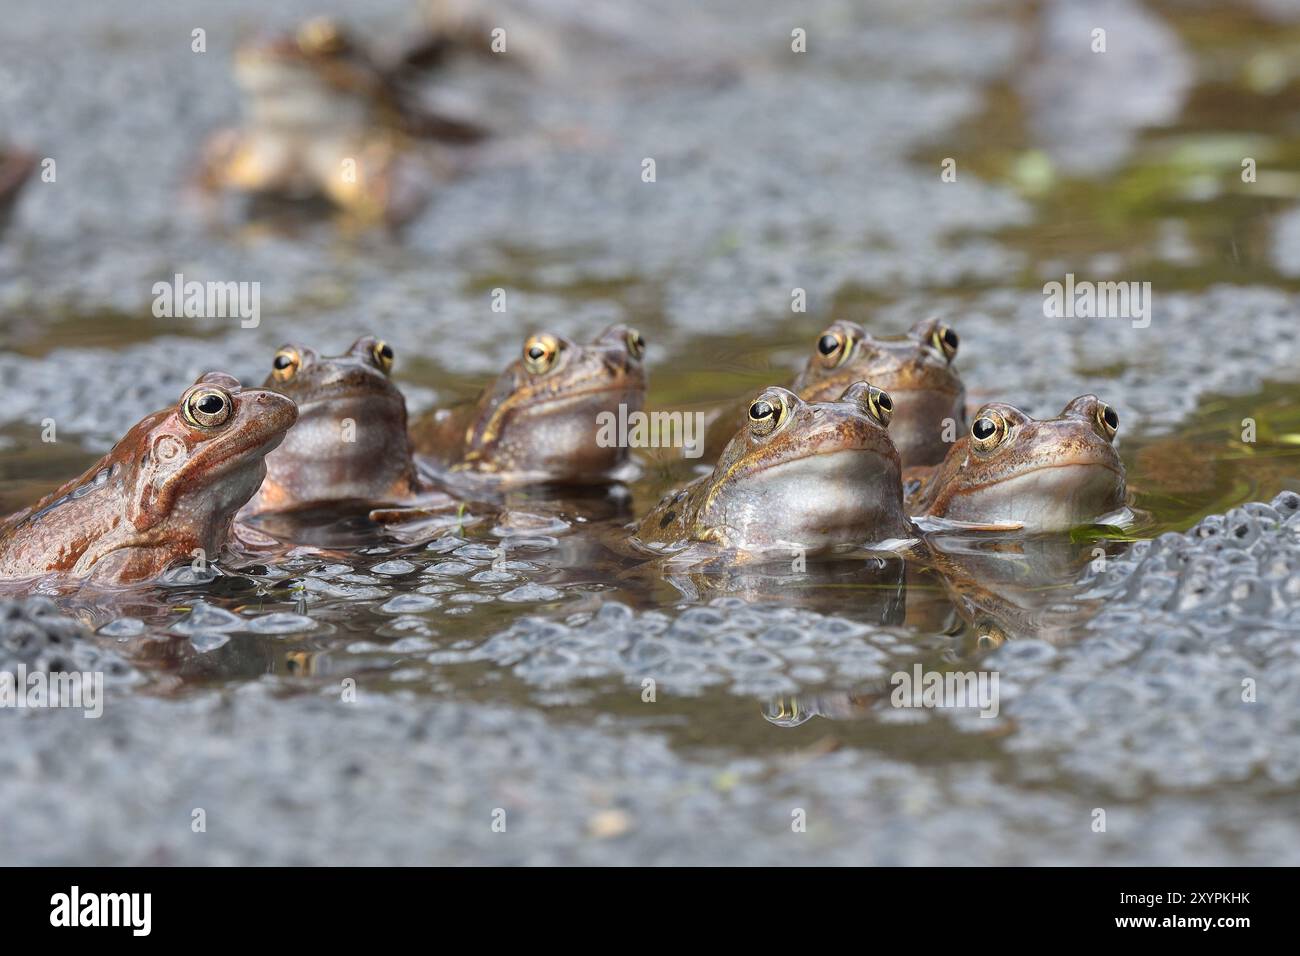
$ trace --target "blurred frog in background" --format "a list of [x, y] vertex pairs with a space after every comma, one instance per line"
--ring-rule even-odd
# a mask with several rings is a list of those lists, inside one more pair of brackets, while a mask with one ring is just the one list
[[0, 145], [0, 234], [2, 234], [10, 219], [19, 194], [36, 166], [36, 157], [21, 150]]
[[454, 171], [450, 155], [418, 149], [424, 140], [464, 146], [483, 140], [487, 132], [477, 124], [436, 114], [420, 104], [404, 66], [386, 67], [339, 23], [326, 17], [308, 21], [292, 35], [257, 39], [238, 48], [233, 69], [242, 95], [244, 120], [241, 126], [216, 132], [205, 145], [199, 180], [204, 190], [300, 200], [323, 199], [362, 223], [402, 223], [418, 213], [429, 198], [429, 183]]

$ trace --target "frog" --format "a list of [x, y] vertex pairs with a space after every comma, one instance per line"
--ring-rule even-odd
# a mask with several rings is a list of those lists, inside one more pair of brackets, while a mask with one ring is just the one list
[[280, 445], [266, 456], [266, 479], [241, 514], [244, 519], [269, 511], [288, 511], [347, 501], [393, 504], [412, 499], [427, 488], [418, 472], [407, 428], [407, 401], [391, 377], [397, 354], [391, 344], [373, 335], [362, 335], [340, 356], [324, 356], [314, 349], [296, 344], [285, 344], [274, 354], [271, 371], [263, 385], [293, 400], [298, 406], [298, 420]]
[[427, 182], [434, 177], [433, 155], [417, 156], [413, 148], [417, 140], [434, 139], [459, 145], [475, 144], [487, 134], [478, 124], [432, 113], [418, 104], [400, 69], [380, 64], [341, 23], [323, 16], [306, 22], [292, 35], [258, 39], [241, 45], [235, 56], [235, 76], [243, 97], [245, 125], [216, 132], [205, 145], [198, 181], [209, 194], [225, 191], [300, 199], [323, 198], [359, 222], [401, 224], [420, 211], [429, 197]]
[[635, 470], [630, 461], [629, 449], [605, 438], [604, 421], [643, 410], [648, 379], [643, 362], [647, 342], [637, 330], [619, 323], [606, 329], [584, 346], [554, 332], [539, 332], [526, 337], [521, 354], [472, 402], [435, 411], [415, 421], [410, 431], [417, 452], [441, 478], [455, 482], [504, 486], [529, 484], [598, 485], [629, 479]]
[[0, 524], [0, 581], [54, 577], [88, 580], [107, 585], [128, 585], [158, 578], [177, 561], [212, 560], [230, 540], [235, 514], [256, 492], [266, 474], [265, 457], [279, 444], [298, 417], [294, 401], [269, 389], [242, 388], [237, 378], [222, 372], [209, 372], [184, 391], [176, 405], [146, 416], [85, 472]]
[[4, 230], [11, 216], [22, 188], [29, 178], [36, 166], [36, 157], [26, 151], [10, 147], [0, 146], [0, 233]]
[[[563, 64], [562, 31], [543, 23], [536, 11], [516, 2], [486, 4], [480, 0], [422, 0], [415, 32], [415, 41], [402, 52], [402, 62], [421, 69], [446, 69], [460, 60], [472, 57], [491, 61], [494, 68], [501, 66], [520, 70], [529, 75], [553, 72]], [[549, 17], [554, 19], [554, 11], [547, 11]]]
[[630, 540], [633, 549], [652, 554], [695, 557], [716, 550], [744, 563], [778, 551], [808, 553], [908, 540], [914, 533], [903, 506], [900, 456], [888, 433], [894, 403], [888, 393], [866, 381], [853, 383], [834, 401], [806, 402], [789, 389], [774, 385], [759, 392], [749, 404], [746, 424], [732, 437], [712, 471], [662, 498], [635, 527]]
[[[905, 468], [940, 463], [953, 437], [966, 429], [966, 397], [964, 385], [954, 365], [960, 342], [958, 334], [940, 318], [929, 318], [916, 323], [903, 338], [880, 338], [870, 335], [862, 325], [848, 320], [835, 321], [819, 334], [805, 366], [788, 386], [806, 402], [831, 401], [857, 380], [867, 380], [886, 391], [895, 403], [890, 433]], [[715, 455], [743, 421], [743, 408], [726, 411], [711, 427], [705, 449]]]
[[953, 444], [941, 465], [909, 469], [905, 474], [908, 513], [917, 518], [1037, 532], [1058, 532], [1095, 522], [1123, 509], [1127, 504], [1126, 472], [1113, 443], [1120, 423], [1117, 411], [1091, 393], [1071, 399], [1057, 418], [1036, 420], [1013, 405], [997, 402], [986, 404], [975, 413], [969, 432]]

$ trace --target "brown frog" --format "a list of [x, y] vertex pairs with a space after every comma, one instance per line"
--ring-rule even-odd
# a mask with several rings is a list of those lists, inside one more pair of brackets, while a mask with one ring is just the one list
[[910, 515], [974, 524], [1022, 528], [1028, 531], [1061, 531], [1087, 523], [1124, 507], [1126, 500], [1125, 471], [1113, 444], [1120, 420], [1114, 409], [1093, 395], [1083, 395], [1067, 404], [1057, 419], [1036, 420], [1008, 403], [985, 404], [975, 415], [969, 433], [954, 443], [941, 466], [911, 470], [905, 475]]
[[370, 335], [358, 338], [342, 356], [322, 356], [313, 349], [290, 344], [278, 349], [265, 385], [297, 402], [298, 420], [279, 447], [266, 456], [266, 479], [242, 513], [246, 516], [350, 500], [392, 504], [409, 499], [422, 489], [407, 431], [407, 411], [404, 397], [390, 376], [396, 354], [389, 344]]
[[242, 389], [236, 379], [223, 373], [207, 373], [184, 392], [176, 406], [147, 416], [130, 430], [110, 451], [83, 474], [0, 524], [0, 580], [63, 575], [109, 583], [132, 583], [156, 577], [175, 562], [214, 558], [227, 540], [236, 511], [255, 493], [266, 472], [264, 457], [279, 443], [298, 416], [293, 401], [267, 389]]
[[241, 128], [217, 132], [206, 146], [200, 183], [210, 190], [278, 195], [293, 199], [323, 197], [361, 221], [401, 221], [416, 213], [428, 198], [426, 182], [432, 176], [410, 149], [416, 139], [429, 138], [464, 144], [479, 140], [485, 132], [473, 124], [438, 116], [420, 107], [398, 71], [381, 66], [335, 20], [320, 18], [305, 23], [295, 35], [254, 42], [239, 48], [234, 71], [244, 99], [245, 123]]
[[850, 385], [836, 401], [807, 403], [787, 389], [772, 386], [759, 393], [748, 407], [748, 423], [731, 439], [713, 471], [660, 501], [637, 526], [630, 543], [640, 551], [676, 554], [701, 543], [739, 554], [797, 548], [812, 552], [838, 546], [856, 546], [912, 537], [911, 525], [903, 511], [900, 457], [887, 432], [893, 405], [890, 395], [864, 381]]
[[[951, 430], [949, 441], [965, 428], [965, 388], [953, 364], [960, 342], [956, 332], [938, 319], [928, 319], [915, 324], [904, 338], [876, 338], [854, 321], [835, 321], [819, 336], [805, 367], [789, 386], [805, 402], [832, 401], [855, 381], [870, 381], [891, 395], [894, 405], [890, 434], [905, 467], [940, 463], [950, 443], [944, 438], [945, 427]], [[726, 413], [710, 430], [708, 448], [715, 455], [743, 420], [743, 409]]]
[[31, 175], [31, 170], [36, 168], [36, 157], [27, 152], [0, 147], [0, 231], [7, 224], [23, 185]]
[[624, 477], [629, 465], [629, 449], [602, 440], [602, 418], [641, 411], [645, 402], [646, 376], [642, 362], [646, 342], [636, 330], [615, 324], [584, 346], [551, 332], [532, 335], [525, 341], [522, 356], [510, 365], [473, 403], [435, 412], [412, 425], [412, 437], [417, 451], [445, 475], [501, 483], [599, 484]]
[[0, 147], [0, 232], [6, 226], [16, 203], [17, 197], [23, 186], [36, 166], [36, 157], [23, 151]]

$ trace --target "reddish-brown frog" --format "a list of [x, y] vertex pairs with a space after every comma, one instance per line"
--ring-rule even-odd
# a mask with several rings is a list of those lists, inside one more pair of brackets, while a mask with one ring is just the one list
[[549, 332], [528, 337], [522, 353], [474, 403], [434, 413], [412, 425], [412, 435], [417, 451], [449, 477], [481, 478], [496, 483], [598, 484], [620, 478], [629, 462], [629, 449], [601, 439], [603, 414], [618, 416], [643, 410], [647, 381], [642, 361], [646, 342], [636, 330], [615, 324], [586, 346]]
[[155, 578], [174, 563], [215, 558], [227, 541], [236, 512], [256, 492], [266, 472], [265, 456], [279, 443], [298, 416], [293, 401], [267, 389], [242, 389], [236, 379], [223, 373], [207, 373], [183, 393], [177, 405], [146, 417], [131, 429], [110, 451], [83, 474], [0, 524], [0, 579], [23, 579], [62, 575], [118, 585]]

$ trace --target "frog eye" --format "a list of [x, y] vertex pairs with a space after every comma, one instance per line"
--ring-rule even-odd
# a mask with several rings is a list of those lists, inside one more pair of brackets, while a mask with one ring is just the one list
[[641, 334], [635, 329], [628, 329], [626, 336], [626, 344], [629, 352], [633, 358], [640, 359], [643, 355], [645, 351], [646, 345], [645, 341]]
[[785, 418], [786, 412], [785, 404], [778, 396], [761, 396], [752, 403], [749, 409], [750, 430], [755, 437], [765, 437], [775, 431]]
[[998, 446], [1005, 438], [1008, 433], [1008, 425], [1006, 419], [995, 410], [989, 409], [980, 413], [972, 424], [971, 430], [972, 442], [978, 450], [988, 451]]
[[875, 386], [870, 386], [868, 398], [868, 406], [873, 416], [879, 421], [882, 426], [887, 427], [892, 419], [893, 401], [887, 393]]
[[372, 344], [370, 354], [373, 363], [382, 371], [386, 373], [390, 372], [394, 362], [395, 356], [394, 350], [386, 342], [377, 340]]
[[843, 330], [838, 328], [832, 328], [825, 331], [818, 340], [816, 348], [821, 361], [828, 367], [833, 368], [843, 364], [852, 352], [853, 340], [851, 336]]
[[531, 374], [542, 375], [550, 371], [557, 362], [561, 346], [560, 342], [555, 336], [548, 334], [539, 334], [531, 337], [525, 343], [523, 354], [524, 365]]
[[1112, 407], [1104, 403], [1098, 403], [1096, 411], [1096, 421], [1108, 439], [1113, 437], [1117, 432], [1119, 421], [1118, 415]]
[[190, 393], [182, 402], [182, 414], [189, 424], [202, 428], [214, 428], [226, 422], [230, 416], [232, 408], [232, 399], [226, 391], [212, 387], [198, 389]]
[[938, 324], [931, 335], [930, 344], [943, 355], [950, 363], [956, 356], [959, 344], [959, 338], [955, 332], [946, 325]]
[[891, 420], [894, 406], [891, 397], [883, 390], [865, 381], [858, 381], [849, 386], [838, 401], [851, 403], [873, 418], [883, 427], [887, 428]]
[[283, 347], [276, 355], [273, 360], [273, 376], [276, 380], [284, 382], [294, 378], [301, 364], [301, 355], [297, 350], [291, 347]]

